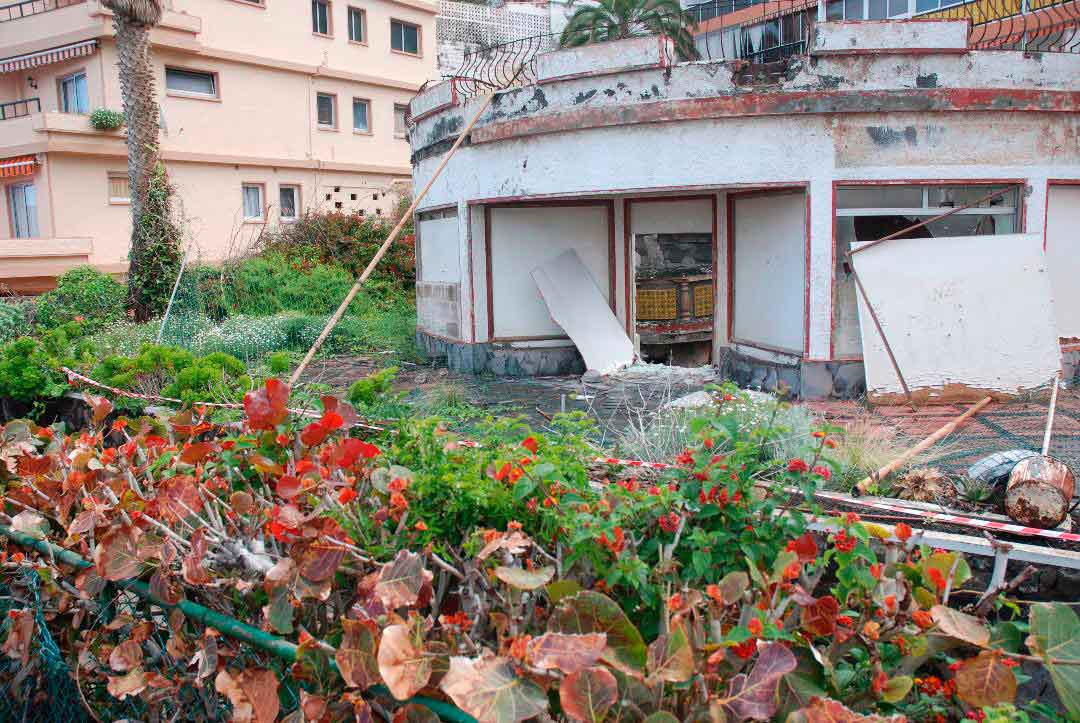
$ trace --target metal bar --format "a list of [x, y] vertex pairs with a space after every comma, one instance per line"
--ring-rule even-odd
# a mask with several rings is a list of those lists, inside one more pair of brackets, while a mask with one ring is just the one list
[[1044, 457], [1048, 455], [1050, 446], [1055, 416], [1059, 385], [1061, 374], [1059, 371], [1054, 377], [1053, 385], [1047, 422], [1044, 434], [1041, 453]]
[[[269, 653], [291, 664], [296, 662], [298, 645], [188, 600], [182, 600], [176, 605], [170, 605], [153, 596], [147, 583], [133, 579], [114, 583], [119, 587], [164, 608], [178, 608], [187, 617], [226, 635]], [[0, 534], [21, 546], [34, 549], [58, 561], [80, 570], [93, 567], [92, 563], [73, 552], [44, 540], [39, 540], [0, 524]], [[426, 706], [442, 719], [455, 723], [477, 723], [474, 718], [446, 702], [419, 696], [415, 696], [408, 701]], [[368, 690], [381, 695], [390, 693], [384, 686], [376, 686]], [[336, 661], [331, 656], [328, 660], [330, 668], [337, 674]]]
[[851, 273], [857, 288], [869, 313], [895, 373], [900, 383], [908, 403], [912, 411], [916, 410], [912, 395], [896, 359], [876, 312], [873, 307], [853, 263], [850, 263], [850, 253], [849, 262]]
[[856, 253], [861, 252], [885, 242], [902, 236], [912, 231], [948, 217], [967, 209], [972, 208], [982, 203], [993, 199], [1018, 188], [1014, 185], [1010, 185], [967, 204], [955, 208], [947, 212], [910, 226], [881, 238], [848, 251], [846, 255], [849, 260]]

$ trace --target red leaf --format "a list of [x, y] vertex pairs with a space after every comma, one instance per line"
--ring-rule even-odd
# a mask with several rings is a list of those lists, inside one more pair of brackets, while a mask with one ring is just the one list
[[378, 669], [385, 683], [395, 698], [399, 700], [405, 700], [413, 696], [427, 684], [432, 672], [432, 658], [425, 655], [422, 645], [416, 640], [406, 625], [391, 625], [384, 629], [377, 656]]
[[180, 457], [180, 461], [186, 464], [196, 464], [206, 458], [209, 454], [215, 450], [216, 445], [211, 442], [197, 442], [191, 444], [185, 445]]
[[288, 415], [287, 406], [289, 395], [289, 388], [279, 380], [271, 378], [266, 381], [265, 387], [246, 393], [243, 402], [250, 427], [256, 430], [272, 430], [279, 424], [285, 421]]
[[566, 673], [572, 673], [592, 666], [602, 655], [606, 647], [607, 636], [603, 633], [592, 633], [579, 635], [555, 633], [546, 633], [529, 641], [526, 650], [526, 660], [535, 667], [542, 669], [556, 669]]
[[802, 563], [808, 563], [816, 560], [819, 552], [814, 538], [812, 534], [808, 532], [801, 536], [788, 542], [787, 550], [797, 553], [798, 561]]
[[778, 708], [778, 688], [781, 678], [796, 669], [797, 661], [794, 655], [781, 643], [770, 643], [763, 649], [749, 674], [741, 673], [730, 680], [728, 697], [720, 701], [721, 705], [731, 710], [734, 714], [735, 719], [769, 720], [775, 715]]
[[300, 436], [302, 444], [308, 447], [315, 446], [322, 443], [332, 430], [324, 426], [320, 423], [313, 422], [304, 427]]
[[277, 495], [287, 500], [295, 497], [301, 492], [301, 482], [296, 476], [290, 475], [284, 475], [278, 479], [275, 487], [275, 491]]
[[120, 581], [137, 576], [142, 569], [142, 565], [139, 559], [137, 542], [133, 531], [129, 528], [116, 528], [108, 531], [99, 537], [94, 552], [94, 561], [99, 575], [106, 580], [113, 581]]
[[802, 608], [801, 617], [801, 623], [803, 628], [814, 635], [820, 637], [832, 636], [836, 629], [836, 621], [839, 611], [839, 605], [836, 599], [829, 594], [816, 600], [812, 604]]
[[618, 686], [614, 675], [605, 668], [593, 667], [568, 674], [561, 682], [559, 690], [561, 705], [566, 714], [573, 719], [593, 723], [603, 719], [608, 709], [618, 701]]

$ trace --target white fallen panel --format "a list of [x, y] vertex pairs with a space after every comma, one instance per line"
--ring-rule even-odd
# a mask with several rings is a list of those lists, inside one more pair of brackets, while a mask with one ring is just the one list
[[532, 270], [532, 276], [555, 322], [566, 332], [583, 356], [587, 368], [607, 374], [631, 364], [634, 356], [633, 344], [611, 309], [595, 280], [583, 264], [576, 251], [570, 249]]
[[[1013, 393], [1047, 384], [1061, 366], [1051, 288], [1039, 234], [1018, 234], [943, 238], [895, 239], [853, 255], [854, 264], [906, 380], [913, 391], [926, 389], [929, 396], [951, 388]], [[868, 393], [880, 395], [903, 391], [861, 297], [859, 316]]]

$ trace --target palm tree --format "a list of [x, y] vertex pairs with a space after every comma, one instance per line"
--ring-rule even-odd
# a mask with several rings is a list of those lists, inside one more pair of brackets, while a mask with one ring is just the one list
[[569, 47], [584, 45], [589, 43], [620, 39], [643, 35], [660, 34], [672, 38], [676, 49], [683, 58], [694, 59], [698, 55], [689, 28], [694, 24], [689, 15], [683, 10], [678, 0], [596, 0], [591, 4], [581, 7], [571, 16], [560, 40], [562, 46]]
[[169, 288], [173, 276], [166, 272], [179, 266], [176, 232], [169, 214], [169, 187], [159, 157], [159, 110], [155, 94], [154, 71], [151, 55], [150, 30], [160, 21], [163, 11], [162, 0], [102, 0], [102, 4], [113, 12], [120, 82], [125, 118], [132, 221], [132, 228], [128, 282], [129, 304], [137, 320], [145, 320], [160, 311], [160, 287]]

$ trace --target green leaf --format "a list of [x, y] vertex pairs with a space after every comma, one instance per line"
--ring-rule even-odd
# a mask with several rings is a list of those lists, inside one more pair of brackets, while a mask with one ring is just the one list
[[573, 580], [568, 579], [553, 581], [545, 587], [545, 589], [551, 602], [557, 604], [563, 599], [575, 595], [582, 590], [580, 584]]
[[528, 497], [534, 493], [537, 487], [537, 483], [532, 479], [523, 476], [513, 487], [513, 495], [516, 501], [520, 501]]
[[1017, 653], [1021, 652], [1024, 639], [1024, 635], [1019, 626], [1012, 622], [1004, 621], [996, 624], [991, 627], [991, 638], [989, 644], [991, 648], [999, 648], [1011, 652]]
[[1080, 663], [1080, 629], [1080, 620], [1070, 606], [1057, 603], [1038, 603], [1031, 607], [1029, 622], [1032, 634], [1027, 639], [1028, 646], [1036, 656], [1042, 657], [1050, 673], [1059, 697], [1071, 716], [1080, 718]]
[[574, 634], [603, 633], [607, 634], [607, 646], [602, 660], [619, 669], [632, 674], [638, 674], [646, 668], [647, 649], [641, 634], [617, 604], [608, 597], [594, 591], [583, 591], [574, 596], [563, 600], [549, 619], [548, 631]]
[[886, 683], [881, 695], [882, 699], [887, 702], [893, 704], [898, 703], [905, 698], [912, 687], [913, 683], [913, 679], [909, 676], [905, 675], [891, 677]]

